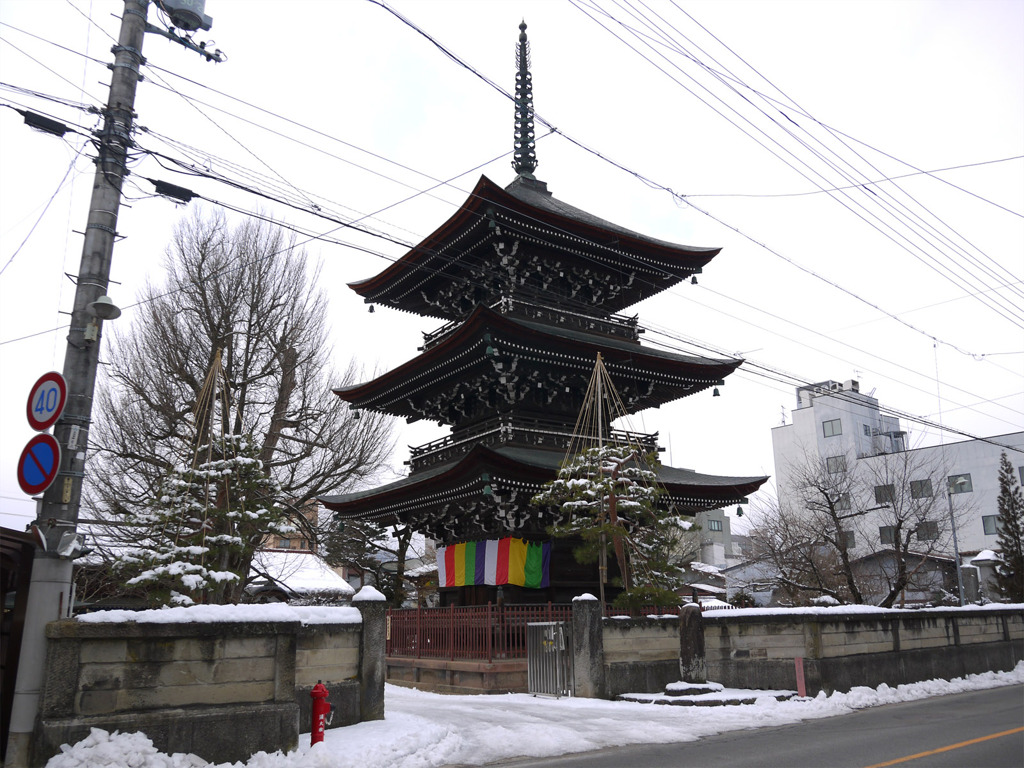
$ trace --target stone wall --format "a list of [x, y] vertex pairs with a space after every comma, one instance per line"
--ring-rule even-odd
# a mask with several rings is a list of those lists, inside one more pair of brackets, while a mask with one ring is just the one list
[[602, 627], [606, 687], [608, 696], [613, 697], [624, 692], [649, 692], [662, 691], [668, 683], [680, 681], [680, 627], [678, 618], [673, 616], [669, 618], [632, 618], [628, 619], [610, 618], [604, 621]]
[[223, 606], [240, 609], [237, 620], [149, 622], [139, 613], [139, 621], [66, 620], [47, 625], [47, 664], [32, 762], [40, 766], [65, 743], [75, 743], [88, 735], [90, 728], [145, 732], [162, 752], [191, 752], [211, 762], [246, 761], [254, 752], [296, 748], [299, 734], [310, 730], [310, 689], [322, 679], [335, 709], [332, 727], [383, 717], [384, 651], [384, 604], [376, 601], [356, 602], [357, 608], [313, 609], [306, 624], [301, 610], [285, 606], [260, 608], [260, 614], [293, 620], [238, 621], [242, 606]]
[[1024, 656], [1024, 613], [1019, 606], [1001, 607], [988, 606], [981, 609], [935, 609], [908, 611], [845, 612], [839, 608], [826, 611], [731, 611], [726, 614], [704, 614], [708, 678], [729, 687], [797, 690], [797, 663], [803, 664], [807, 693], [844, 691], [858, 685], [874, 687], [883, 683], [894, 685], [936, 678], [947, 679], [968, 674], [1012, 669]]

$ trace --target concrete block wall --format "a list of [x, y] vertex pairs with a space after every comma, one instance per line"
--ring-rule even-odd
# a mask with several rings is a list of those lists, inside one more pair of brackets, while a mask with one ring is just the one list
[[1024, 656], [1024, 613], [1019, 606], [989, 607], [982, 609], [962, 609], [868, 612], [820, 611], [804, 613], [798, 612], [731, 611], [723, 615], [704, 614], [708, 678], [731, 687], [766, 689], [796, 689], [796, 659], [802, 659], [808, 694], [846, 690], [856, 685], [900, 684], [936, 678], [948, 678], [987, 671], [1012, 669]]
[[294, 748], [298, 737], [298, 707], [295, 697], [295, 641], [300, 622], [236, 622], [217, 624], [84, 623], [68, 619], [47, 625], [47, 672], [41, 699], [34, 760], [38, 765], [57, 752], [62, 743], [75, 743], [89, 734], [90, 728], [144, 732], [164, 751], [193, 752], [212, 762], [239, 760], [239, 742], [255, 751]]
[[297, 633], [295, 695], [299, 708], [299, 733], [308, 733], [311, 729], [311, 691], [318, 682], [323, 682], [329, 692], [328, 703], [332, 705], [333, 711], [328, 728], [334, 728], [360, 722], [359, 670], [362, 624], [317, 625], [302, 626]]
[[[75, 743], [89, 734], [90, 728], [146, 733], [163, 753], [190, 752], [214, 763], [244, 761], [257, 751], [292, 750], [298, 743], [299, 734], [310, 730], [310, 691], [319, 679], [327, 686], [336, 712], [331, 727], [384, 717], [384, 604], [371, 598], [351, 608], [333, 609], [337, 623], [326, 623], [322, 614], [309, 621], [292, 620], [149, 623], [142, 621], [59, 621], [47, 626], [47, 664], [31, 764], [42, 765], [66, 743]], [[294, 616], [298, 610], [281, 605], [279, 613]]]
[[673, 616], [669, 619], [637, 619], [621, 620], [612, 618], [604, 622], [602, 626], [605, 664], [612, 664], [625, 662], [677, 660], [679, 653], [679, 630], [677, 617]]
[[607, 695], [611, 697], [628, 692], [654, 692], [663, 691], [666, 684], [680, 680], [680, 624], [676, 615], [666, 618], [641, 618], [619, 619], [614, 617], [603, 620], [602, 627], [603, 660], [605, 669], [605, 682]]

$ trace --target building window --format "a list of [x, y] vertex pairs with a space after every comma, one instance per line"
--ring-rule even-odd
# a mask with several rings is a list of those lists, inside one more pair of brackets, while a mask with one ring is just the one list
[[841, 493], [835, 502], [835, 510], [841, 511], [851, 510], [851, 499], [849, 493]]
[[997, 535], [1000, 528], [998, 515], [982, 515], [983, 530], [985, 535]]
[[880, 543], [883, 545], [894, 545], [894, 526], [880, 526], [879, 531]]
[[843, 530], [842, 533], [845, 539], [845, 545], [847, 549], [851, 549], [855, 547], [855, 532], [852, 530]]
[[845, 456], [834, 456], [826, 458], [826, 468], [828, 473], [833, 474], [841, 473], [846, 471], [846, 460]]
[[286, 538], [278, 538], [278, 548], [286, 549], [290, 548], [290, 540]]
[[823, 422], [823, 429], [824, 437], [828, 437], [837, 436], [842, 434], [841, 421], [840, 419], [835, 419], [831, 420], [827, 420]]
[[1024, 466], [1020, 466], [1019, 468], [1018, 466], [1018, 471], [1020, 483], [1023, 487], [1024, 485]]
[[925, 521], [920, 523], [917, 529], [917, 541], [929, 541], [937, 539], [939, 534], [937, 521]]
[[723, 525], [722, 520], [712, 519], [707, 521], [708, 530], [713, 531], [723, 531]]
[[885, 485], [879, 485], [874, 487], [875, 504], [889, 504], [895, 502], [895, 490], [894, 485], [890, 484]]
[[869, 437], [873, 436], [872, 435], [872, 431], [870, 426], [865, 424], [864, 426], [863, 424], [863, 430], [864, 436]]
[[924, 480], [915, 480], [910, 482], [911, 498], [916, 499], [929, 498], [933, 496], [932, 487], [930, 479], [926, 479]]
[[949, 477], [947, 482], [951, 494], [969, 493], [973, 492], [972, 480], [970, 473], [954, 475]]

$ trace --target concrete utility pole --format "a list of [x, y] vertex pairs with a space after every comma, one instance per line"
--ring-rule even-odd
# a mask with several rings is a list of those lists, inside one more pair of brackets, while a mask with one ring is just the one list
[[107, 293], [121, 194], [134, 116], [134, 102], [143, 58], [141, 53], [147, 24], [148, 0], [126, 0], [118, 42], [112, 49], [115, 55], [103, 128], [97, 136], [96, 172], [86, 228], [63, 370], [68, 389], [67, 405], [53, 432], [62, 452], [59, 474], [38, 503], [34, 526], [45, 546], [36, 550], [20, 654], [5, 765], [29, 767], [31, 742], [44, 674], [46, 646], [45, 631], [46, 623], [71, 615], [72, 558], [57, 553], [63, 535], [65, 546], [76, 536], [88, 436], [100, 346], [102, 320], [120, 313], [108, 303], [93, 304]]

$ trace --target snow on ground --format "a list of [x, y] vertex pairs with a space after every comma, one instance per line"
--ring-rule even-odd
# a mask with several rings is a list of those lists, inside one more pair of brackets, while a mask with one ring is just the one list
[[857, 709], [954, 693], [1024, 683], [1024, 661], [1011, 672], [979, 674], [947, 681], [935, 680], [893, 687], [884, 684], [875, 689], [859, 687], [849, 692], [783, 702], [765, 696], [752, 705], [713, 707], [681, 707], [573, 698], [560, 699], [540, 698], [524, 694], [460, 696], [443, 696], [389, 685], [386, 687], [386, 719], [327, 731], [325, 742], [310, 749], [308, 733], [300, 736], [300, 748], [287, 754], [256, 753], [245, 763], [211, 765], [193, 755], [161, 755], [142, 734], [111, 734], [94, 728], [91, 736], [48, 761], [47, 768], [344, 768], [434, 768], [454, 764], [477, 765], [518, 757], [543, 757], [631, 744], [684, 742], [732, 730], [781, 725], [849, 713]]

